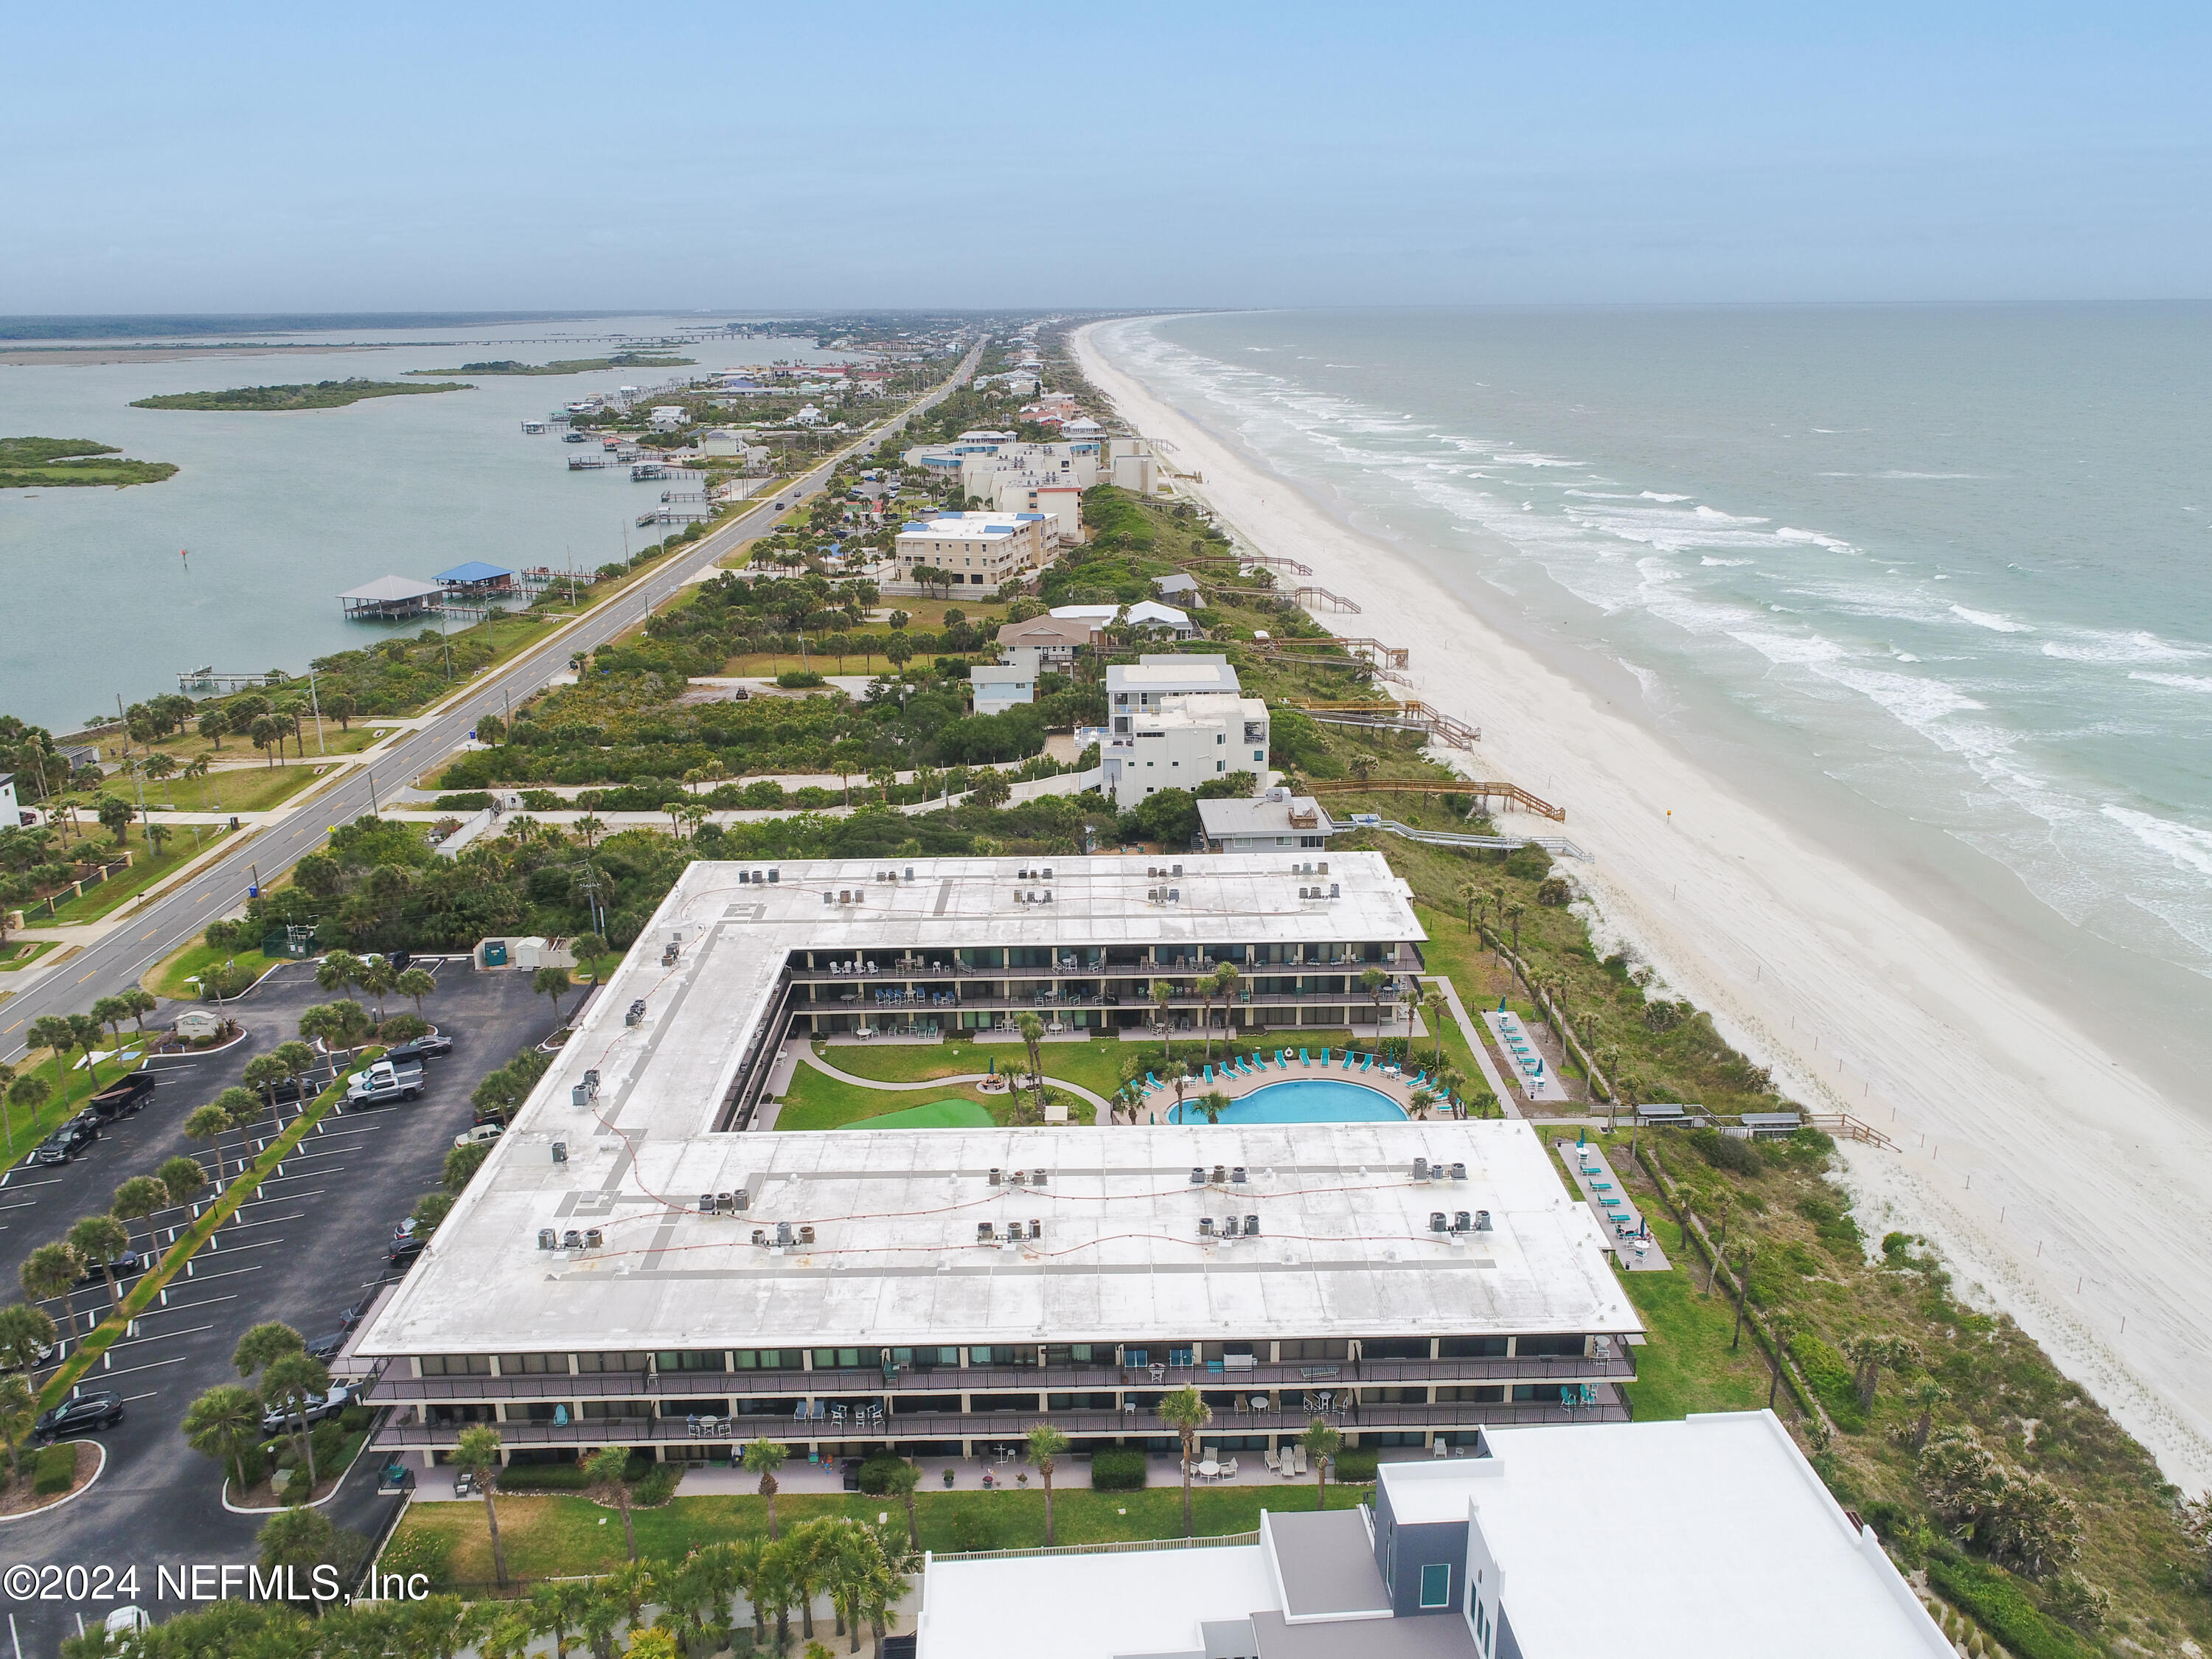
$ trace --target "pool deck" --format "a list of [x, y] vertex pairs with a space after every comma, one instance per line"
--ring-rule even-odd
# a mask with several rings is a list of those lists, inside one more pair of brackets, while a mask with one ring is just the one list
[[[1556, 1067], [1541, 1054], [1540, 1046], [1533, 1040], [1517, 1014], [1485, 1011], [1481, 1018], [1491, 1033], [1498, 1053], [1504, 1057], [1506, 1068], [1517, 1082], [1522, 1091], [1530, 1103], [1569, 1103], [1572, 1097], [1561, 1081]], [[1533, 1078], [1526, 1067], [1513, 1057], [1512, 1038], [1517, 1038], [1539, 1058], [1542, 1070]]]
[[[1300, 1063], [1296, 1048], [1290, 1048], [1287, 1066], [1277, 1067], [1271, 1050], [1268, 1065], [1255, 1067], [1252, 1074], [1222, 1073], [1217, 1064], [1214, 1081], [1207, 1084], [1194, 1074], [1189, 1080], [1182, 1097], [1186, 1105], [1217, 1091], [1233, 1101], [1266, 1087], [1283, 1082], [1325, 1080], [1352, 1084], [1374, 1090], [1412, 1115], [1410, 1101], [1416, 1088], [1402, 1076], [1386, 1073], [1379, 1063], [1363, 1071], [1356, 1062], [1348, 1072], [1343, 1065], [1344, 1049], [1331, 1049], [1331, 1062], [1324, 1068], [1318, 1050], [1310, 1049], [1310, 1063]], [[1139, 1123], [1166, 1123], [1177, 1101], [1171, 1085], [1146, 1095], [1137, 1118]]]

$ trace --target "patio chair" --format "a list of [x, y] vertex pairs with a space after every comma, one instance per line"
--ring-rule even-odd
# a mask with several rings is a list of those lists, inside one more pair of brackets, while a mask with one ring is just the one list
[[1348, 1071], [1352, 1069], [1354, 1058], [1352, 1052], [1348, 1049], [1344, 1052], [1342, 1066]]
[[1310, 1473], [1304, 1448], [1301, 1443], [1293, 1446], [1292, 1452], [1296, 1475], [1300, 1478], [1304, 1478]]
[[690, 1414], [685, 1418], [688, 1437], [699, 1438], [701, 1429], [701, 1419], [696, 1414]]
[[1301, 1048], [1298, 1051], [1301, 1065], [1310, 1066], [1312, 1062], [1306, 1048]]
[[1431, 1443], [1431, 1457], [1441, 1458], [1449, 1455], [1449, 1447], [1440, 1438]]
[[1238, 1461], [1233, 1455], [1222, 1468], [1220, 1478], [1224, 1480], [1233, 1480], [1238, 1471]]
[[1220, 1461], [1220, 1449], [1217, 1446], [1207, 1446], [1201, 1449], [1201, 1462], [1212, 1461], [1218, 1464]]

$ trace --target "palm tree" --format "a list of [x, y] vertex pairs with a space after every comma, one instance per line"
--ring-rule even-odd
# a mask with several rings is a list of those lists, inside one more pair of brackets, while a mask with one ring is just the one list
[[1769, 1397], [1765, 1406], [1769, 1411], [1773, 1410], [1790, 1340], [1796, 1332], [1799, 1322], [1796, 1316], [1784, 1308], [1769, 1316], [1768, 1327], [1773, 1346], [1770, 1357], [1771, 1367]]
[[330, 1050], [345, 1049], [349, 1054], [368, 1036], [371, 1027], [366, 1010], [352, 1000], [342, 1000], [307, 1008], [300, 1017], [298, 1028], [301, 1037], [321, 1042]]
[[587, 849], [595, 846], [597, 838], [605, 831], [606, 824], [594, 815], [586, 814], [575, 821], [572, 827], [573, 830], [583, 842]]
[[1204, 1112], [1210, 1125], [1218, 1125], [1222, 1113], [1229, 1109], [1232, 1103], [1224, 1092], [1217, 1090], [1209, 1091], [1197, 1102], [1200, 1109]]
[[[885, 1494], [897, 1496], [902, 1501], [908, 1518], [909, 1549], [919, 1551], [915, 1496], [921, 1473], [915, 1464], [902, 1460], [893, 1466], [882, 1469], [878, 1478], [885, 1489]], [[1048, 1502], [1048, 1542], [1049, 1539], [1050, 1517]]]
[[1195, 1387], [1187, 1385], [1164, 1396], [1156, 1408], [1158, 1417], [1178, 1434], [1182, 1443], [1182, 1515], [1185, 1537], [1192, 1536], [1191, 1475], [1198, 1437], [1212, 1419], [1212, 1412]]
[[30, 1373], [52, 1349], [58, 1335], [54, 1322], [44, 1311], [29, 1304], [19, 1303], [0, 1309], [0, 1370]]
[[[183, 1207], [191, 1204], [208, 1183], [207, 1173], [195, 1157], [179, 1153], [164, 1160], [152, 1178], [161, 1187], [165, 1203], [155, 1206], [156, 1210], [171, 1206]], [[121, 1218], [127, 1218], [119, 1209], [112, 1211]], [[123, 1188], [118, 1187], [117, 1197], [119, 1202]], [[149, 1224], [149, 1246], [154, 1240]], [[150, 1220], [151, 1210], [144, 1218]]]
[[[319, 1065], [318, 1056], [309, 1044], [296, 1038], [280, 1042], [269, 1055], [282, 1064], [287, 1079], [295, 1081], [302, 1079]], [[303, 1110], [309, 1097], [303, 1087], [301, 1096], [301, 1105]]]
[[359, 983], [362, 967], [362, 959], [346, 951], [331, 951], [319, 961], [314, 973], [319, 988], [350, 998], [351, 988]]
[[40, 1246], [28, 1254], [19, 1271], [19, 1279], [25, 1294], [35, 1303], [59, 1297], [64, 1301], [65, 1316], [64, 1328], [73, 1334], [76, 1330], [73, 1297], [75, 1289], [84, 1271], [84, 1264], [72, 1247], [63, 1242]]
[[1392, 976], [1377, 968], [1370, 967], [1362, 970], [1358, 981], [1360, 990], [1370, 997], [1379, 1042], [1382, 1022], [1380, 1009], [1385, 988], [1392, 983]]
[[91, 1018], [108, 1028], [115, 1042], [120, 1046], [120, 1024], [124, 1019], [131, 1017], [131, 1005], [122, 998], [115, 996], [103, 996], [94, 1000], [90, 1011]]
[[1044, 1023], [1032, 1013], [1023, 1013], [1017, 1024], [1027, 1051], [1040, 1122], [1043, 1121], [1046, 1104], [1046, 1091], [1041, 1058], [1041, 1042], [1045, 1032]]
[[[226, 1160], [220, 1139], [236, 1127], [226, 1109], [212, 1102], [197, 1109], [186, 1117], [182, 1127], [188, 1139], [210, 1144], [216, 1158], [216, 1179], [219, 1184], [222, 1178]], [[241, 1147], [241, 1169], [246, 1159]]]
[[1211, 1011], [1218, 984], [1212, 974], [1198, 975], [1194, 983], [1194, 989], [1200, 995], [1201, 1006], [1202, 1063], [1211, 1063]]
[[1525, 907], [1516, 902], [1504, 907], [1502, 914], [1511, 927], [1511, 954], [1518, 960], [1518, 933], [1520, 919], [1524, 913]]
[[1186, 1062], [1176, 1061], [1165, 1067], [1163, 1073], [1163, 1080], [1171, 1085], [1175, 1091], [1176, 1101], [1176, 1121], [1181, 1120], [1181, 1109], [1190, 1079], [1189, 1069]]
[[96, 1054], [103, 1038], [103, 1023], [87, 1013], [77, 1013], [67, 1017], [73, 1045], [83, 1052], [93, 1091], [96, 1092], [100, 1085], [96, 1066]]
[[4, 1443], [12, 1481], [21, 1481], [21, 1450], [33, 1430], [40, 1411], [39, 1399], [23, 1376], [9, 1376], [0, 1380], [0, 1443]]
[[[53, 1086], [40, 1076], [25, 1075], [15, 1079], [8, 1085], [5, 1099], [9, 1104], [25, 1111], [34, 1131], [39, 1111], [52, 1094]], [[4, 1119], [4, 1113], [0, 1117], [4, 1120], [8, 1142], [13, 1144], [12, 1119]]]
[[324, 1395], [331, 1386], [330, 1375], [322, 1363], [299, 1349], [272, 1358], [262, 1370], [261, 1397], [264, 1407], [295, 1421], [298, 1448], [309, 1474], [308, 1490], [311, 1497], [319, 1480], [306, 1414], [311, 1397]]
[[436, 990], [436, 981], [434, 975], [426, 969], [410, 967], [399, 974], [392, 987], [398, 994], [410, 997], [414, 1004], [418, 1016], [422, 1014], [422, 999]]
[[144, 1015], [155, 1011], [159, 1005], [159, 1000], [141, 987], [134, 986], [118, 994], [116, 1000], [125, 1005], [140, 1035], [144, 1035]]
[[756, 1535], [738, 1539], [730, 1548], [727, 1571], [752, 1611], [755, 1649], [766, 1647], [764, 1589], [771, 1570], [769, 1540]]
[[1443, 1027], [1443, 1014], [1448, 1005], [1441, 989], [1432, 987], [1422, 995], [1420, 1006], [1428, 1018], [1435, 1041], [1432, 1069], [1441, 1070], [1442, 1035]]
[[1167, 1011], [1175, 993], [1171, 983], [1164, 980], [1153, 981], [1150, 988], [1150, 994], [1158, 1009], [1164, 1037], [1163, 1056], [1164, 1060], [1170, 1056], [1171, 1053]]
[[1929, 1376], [1917, 1383], [1912, 1392], [1913, 1403], [1919, 1407], [1920, 1414], [1914, 1429], [1912, 1445], [1916, 1455], [1925, 1449], [1932, 1425], [1934, 1407], [1950, 1398], [1948, 1390], [1933, 1378]]
[[1476, 882], [1470, 880], [1460, 884], [1455, 890], [1455, 896], [1462, 902], [1465, 909], [1467, 932], [1471, 934], [1473, 931], [1475, 905], [1485, 896], [1485, 890]]
[[1314, 1465], [1316, 1480], [1316, 1510], [1324, 1507], [1326, 1473], [1329, 1464], [1341, 1449], [1343, 1435], [1323, 1418], [1316, 1416], [1300, 1437], [1300, 1443]]
[[1729, 1252], [1731, 1265], [1736, 1282], [1736, 1315], [1729, 1347], [1733, 1351], [1739, 1347], [1741, 1333], [1744, 1321], [1748, 1292], [1748, 1274], [1759, 1253], [1756, 1239], [1746, 1238], [1739, 1241]]
[[119, 1307], [121, 1295], [113, 1271], [113, 1262], [131, 1246], [129, 1231], [111, 1215], [94, 1214], [81, 1218], [70, 1229], [66, 1241], [82, 1260], [98, 1267], [107, 1286], [111, 1308]]
[[532, 976], [532, 988], [536, 994], [548, 996], [552, 1001], [557, 1024], [560, 1018], [560, 1005], [562, 998], [570, 988], [569, 970], [565, 968], [548, 965], [538, 968]]
[[782, 1443], [763, 1438], [747, 1444], [742, 1463], [746, 1471], [758, 1475], [758, 1492], [765, 1500], [769, 1536], [772, 1541], [780, 1536], [775, 1501], [779, 1487], [775, 1475], [788, 1455], [787, 1448]]
[[497, 1582], [503, 1589], [507, 1578], [493, 1489], [500, 1466], [501, 1438], [495, 1428], [478, 1423], [462, 1430], [451, 1460], [458, 1467], [474, 1475], [484, 1505]]
[[247, 1088], [260, 1090], [264, 1106], [273, 1121], [277, 1116], [277, 1105], [274, 1091], [277, 1085], [288, 1080], [291, 1074], [284, 1061], [273, 1054], [258, 1055], [247, 1063], [242, 1073], [242, 1081]]
[[1063, 1432], [1048, 1425], [1040, 1425], [1030, 1431], [1025, 1460], [1038, 1470], [1043, 1487], [1048, 1548], [1055, 1544], [1053, 1478], [1058, 1457], [1068, 1452], [1072, 1443]]
[[371, 953], [361, 958], [358, 981], [362, 989], [376, 999], [376, 1019], [380, 1023], [385, 1017], [384, 998], [395, 986], [399, 975], [387, 957], [380, 953]]
[[201, 1393], [186, 1410], [182, 1421], [183, 1434], [190, 1448], [216, 1461], [235, 1483], [241, 1498], [246, 1486], [241, 1455], [244, 1447], [259, 1438], [261, 1407], [254, 1393], [242, 1385], [221, 1383]]
[[566, 1642], [568, 1632], [578, 1628], [592, 1595], [590, 1584], [577, 1579], [538, 1583], [532, 1592], [532, 1613], [538, 1632], [552, 1638], [555, 1659], [566, 1659]]
[[629, 1487], [626, 1478], [630, 1454], [626, 1447], [611, 1446], [596, 1453], [584, 1462], [585, 1477], [595, 1485], [611, 1489], [621, 1513], [629, 1558], [633, 1563], [638, 1559]]

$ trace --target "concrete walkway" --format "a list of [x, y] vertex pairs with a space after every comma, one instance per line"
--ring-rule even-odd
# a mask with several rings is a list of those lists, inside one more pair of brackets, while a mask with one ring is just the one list
[[1522, 1115], [1513, 1097], [1495, 1066], [1480, 1034], [1469, 1017], [1455, 986], [1448, 977], [1431, 975], [1431, 982], [1439, 987], [1490, 1091], [1498, 1100], [1504, 1117], [1516, 1120]]
[[1645, 1231], [1642, 1217], [1623, 1184], [1614, 1175], [1603, 1152], [1596, 1145], [1564, 1139], [1554, 1141], [1555, 1150], [1597, 1218], [1608, 1247], [1630, 1272], [1669, 1271], [1672, 1265], [1655, 1238], [1643, 1239], [1638, 1237]]
[[[796, 1045], [799, 1060], [834, 1079], [863, 1088], [891, 1091], [937, 1091], [960, 1085], [981, 1083], [991, 1078], [994, 1073], [959, 1073], [920, 1081], [889, 1081], [868, 1079], [843, 1072], [816, 1054], [810, 1045]], [[1047, 1073], [1046, 1083], [1092, 1104], [1097, 1109], [1101, 1127], [1111, 1122], [1110, 1102], [1086, 1088]], [[1010, 1073], [1000, 1073], [994, 1075], [1003, 1079]]]
[[[1522, 1092], [1530, 1103], [1561, 1103], [1571, 1102], [1572, 1097], [1561, 1081], [1556, 1067], [1546, 1058], [1541, 1073], [1533, 1079], [1516, 1061], [1513, 1066]], [[1515, 1013], [1486, 1011], [1482, 1019], [1496, 1040], [1500, 1054], [1510, 1058], [1512, 1054], [1511, 1038], [1516, 1037], [1540, 1055], [1540, 1049], [1529, 1036], [1526, 1026]]]

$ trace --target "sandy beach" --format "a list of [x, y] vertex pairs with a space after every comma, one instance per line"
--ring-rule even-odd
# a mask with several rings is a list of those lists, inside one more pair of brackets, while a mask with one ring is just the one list
[[1085, 374], [1180, 471], [1204, 477], [1187, 488], [1260, 550], [1305, 561], [1318, 583], [1358, 601], [1363, 612], [1336, 625], [1412, 649], [1410, 695], [1483, 728], [1478, 752], [1445, 757], [1473, 775], [1510, 780], [1568, 809], [1565, 833], [1594, 856], [1568, 870], [1602, 916], [1678, 993], [1711, 1012], [1723, 1033], [1773, 1070], [1788, 1093], [1819, 1110], [1848, 1112], [1892, 1138], [1896, 1152], [1846, 1147], [1861, 1221], [1875, 1239], [1892, 1227], [1925, 1235], [1948, 1259], [1960, 1283], [2008, 1312], [2158, 1457], [2169, 1479], [2195, 1493], [2212, 1486], [2212, 1264], [2193, 1247], [2212, 1235], [2212, 1127], [2134, 1073], [2122, 1032], [2082, 1030], [1912, 903], [1699, 771], [1644, 725], [1507, 638], [1405, 555], [1344, 526], [1318, 501], [1118, 368], [1093, 336], [1109, 323], [1073, 337]]

